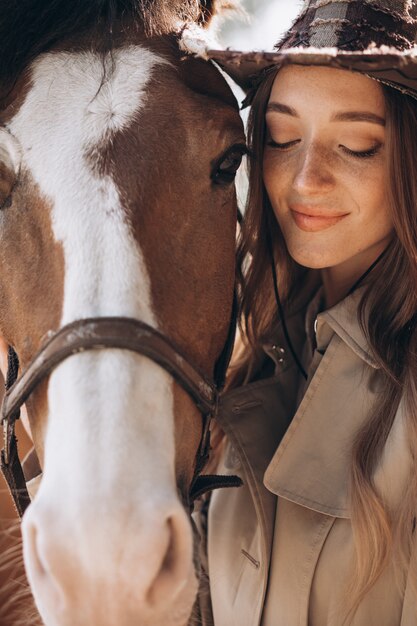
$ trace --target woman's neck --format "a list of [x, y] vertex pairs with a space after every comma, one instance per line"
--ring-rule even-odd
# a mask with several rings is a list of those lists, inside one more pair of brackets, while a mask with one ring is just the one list
[[345, 262], [336, 266], [322, 269], [321, 273], [324, 290], [325, 306], [326, 310], [334, 306], [346, 297], [354, 286], [384, 251], [389, 243], [389, 239], [379, 242], [370, 248], [356, 255]]

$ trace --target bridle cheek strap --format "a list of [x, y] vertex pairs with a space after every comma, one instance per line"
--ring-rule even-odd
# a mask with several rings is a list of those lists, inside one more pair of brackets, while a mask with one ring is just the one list
[[[40, 382], [50, 375], [55, 368], [70, 356], [86, 351], [109, 349], [124, 349], [137, 353], [150, 359], [168, 372], [192, 398], [203, 417], [203, 434], [196, 460], [196, 469], [189, 495], [190, 504], [203, 493], [213, 488], [229, 486], [240, 486], [243, 482], [237, 477], [198, 477], [207, 461], [210, 449], [210, 422], [217, 413], [219, 390], [216, 384], [211, 381], [194, 366], [187, 359], [173, 343], [159, 332], [146, 324], [136, 319], [119, 317], [108, 317], [79, 320], [62, 328], [45, 344], [18, 379], [7, 389], [3, 402], [1, 413], [4, 437], [4, 448], [1, 455], [1, 467], [17, 509], [18, 514], [22, 516], [30, 502], [22, 469], [17, 451], [17, 443], [15, 433], [15, 423], [20, 414], [20, 409]], [[228, 367], [224, 354], [230, 355], [234, 332], [229, 332], [229, 338], [220, 360], [224, 360], [221, 370], [216, 377], [224, 377], [223, 368]]]
[[12, 432], [8, 444], [9, 448], [8, 461], [6, 464], [5, 454], [5, 450], [1, 450], [1, 469], [13, 499], [15, 507], [19, 517], [22, 517], [25, 511], [31, 502], [27, 487], [21, 463], [18, 455], [17, 440], [14, 432]]
[[[3, 474], [13, 498], [17, 513], [21, 517], [30, 503], [30, 498], [27, 490], [25, 477], [18, 454], [17, 438], [16, 438], [14, 425], [16, 421], [20, 416], [20, 407], [14, 416], [11, 420], [3, 422], [3, 426], [4, 448], [1, 452], [1, 467]], [[8, 354], [8, 368], [5, 386], [7, 392], [14, 384], [18, 377], [19, 365], [19, 361], [17, 356], [13, 349], [9, 347]]]

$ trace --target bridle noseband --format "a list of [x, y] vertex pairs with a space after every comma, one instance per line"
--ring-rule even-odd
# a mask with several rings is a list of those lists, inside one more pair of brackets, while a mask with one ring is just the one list
[[195, 471], [189, 494], [189, 502], [190, 508], [196, 498], [213, 488], [241, 486], [242, 482], [237, 476], [199, 476], [207, 462], [210, 450], [210, 426], [212, 418], [217, 415], [219, 394], [224, 384], [226, 370], [229, 364], [235, 336], [237, 315], [236, 298], [234, 298], [233, 315], [226, 344], [215, 369], [215, 381], [211, 381], [194, 366], [169, 339], [150, 326], [136, 319], [120, 317], [93, 318], [76, 321], [62, 328], [47, 341], [18, 379], [16, 374], [11, 377], [9, 368], [9, 388], [5, 395], [1, 411], [4, 437], [4, 448], [1, 453], [1, 468], [8, 485], [19, 515], [22, 516], [30, 502], [22, 467], [18, 456], [15, 424], [20, 415], [20, 409], [38, 385], [61, 363], [69, 357], [82, 352], [114, 348], [128, 350], [149, 358], [170, 374], [193, 399], [203, 418], [202, 436], [196, 458]]

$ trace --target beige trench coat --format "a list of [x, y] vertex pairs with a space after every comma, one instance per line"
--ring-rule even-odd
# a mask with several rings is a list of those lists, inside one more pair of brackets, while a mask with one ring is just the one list
[[[296, 412], [297, 372], [291, 358], [287, 354], [282, 362], [276, 357], [275, 375], [265, 380], [259, 380], [225, 394], [222, 400], [219, 420], [228, 437], [228, 443], [221, 473], [240, 474], [246, 484], [241, 489], [220, 491], [213, 494], [208, 517], [208, 560], [213, 616], [207, 616], [207, 624], [213, 617], [215, 626], [340, 626], [340, 599], [344, 594], [353, 547], [348, 494], [349, 457], [354, 437], [366, 418], [381, 389], [381, 376], [356, 318], [357, 297], [351, 297], [318, 317], [316, 326], [317, 344], [327, 345], [324, 356], [319, 355], [314, 375]], [[408, 579], [405, 594], [396, 587], [393, 570], [389, 568], [361, 604], [352, 625], [357, 626], [417, 626], [417, 605]], [[397, 506], [410, 469], [410, 458], [404, 431], [404, 412], [401, 404], [375, 477], [376, 483], [391, 508]], [[291, 335], [303, 342], [304, 311], [288, 321]], [[267, 353], [281, 357], [279, 349], [270, 347]]]

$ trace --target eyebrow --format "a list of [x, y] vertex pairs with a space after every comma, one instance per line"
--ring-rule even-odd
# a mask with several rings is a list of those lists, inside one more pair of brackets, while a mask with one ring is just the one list
[[364, 111], [347, 111], [345, 112], [341, 112], [335, 115], [331, 119], [331, 121], [346, 121], [367, 122], [385, 126], [386, 123], [384, 118], [376, 114], [370, 112]]
[[[343, 112], [339, 112], [332, 116], [331, 121], [334, 122], [342, 121], [363, 122], [374, 123], [385, 127], [386, 123], [384, 118], [371, 112], [365, 111], [345, 111]], [[297, 111], [291, 107], [278, 102], [270, 102], [267, 108], [267, 112], [275, 112], [284, 114], [299, 118]]]

